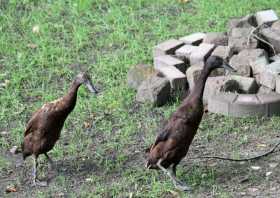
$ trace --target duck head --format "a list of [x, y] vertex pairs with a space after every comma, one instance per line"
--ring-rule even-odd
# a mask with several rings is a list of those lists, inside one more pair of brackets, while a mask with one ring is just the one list
[[233, 68], [222, 59], [221, 57], [217, 56], [210, 56], [206, 61], [205, 65], [205, 69], [207, 69], [211, 71], [214, 69], [219, 68], [223, 68], [230, 71], [231, 72], [235, 72], [237, 71]]
[[83, 84], [86, 85], [86, 86], [91, 93], [97, 94], [98, 92], [94, 85], [93, 84], [90, 77], [87, 73], [83, 72], [79, 73], [76, 77], [75, 82], [79, 84]]

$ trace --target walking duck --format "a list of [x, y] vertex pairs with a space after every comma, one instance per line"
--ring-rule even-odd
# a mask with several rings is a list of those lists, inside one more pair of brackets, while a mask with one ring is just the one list
[[24, 139], [22, 145], [22, 151], [23, 159], [31, 155], [32, 155], [34, 161], [33, 174], [33, 181], [32, 185], [37, 186], [35, 185], [43, 186], [47, 185], [46, 182], [41, 182], [37, 180], [37, 170], [38, 164], [37, 159], [40, 154], [44, 154], [47, 159], [49, 164], [53, 167], [53, 162], [46, 152], [50, 151], [53, 148], [57, 140], [58, 140], [65, 121], [67, 117], [71, 112], [74, 108], [76, 103], [77, 97], [77, 93], [79, 88], [82, 84], [86, 85], [90, 92], [97, 94], [97, 90], [93, 85], [90, 78], [85, 72], [78, 74], [72, 83], [68, 93], [64, 96], [54, 101], [46, 103], [39, 109], [35, 112], [27, 124], [26, 129], [24, 133]]
[[[169, 176], [173, 183], [176, 188], [183, 191], [187, 191], [191, 189], [189, 186], [183, 183], [176, 178], [176, 168], [179, 163], [186, 155], [199, 126], [203, 115], [203, 94], [206, 81], [211, 71], [217, 68], [224, 68], [231, 71], [235, 71], [232, 67], [225, 63], [222, 58], [215, 56], [210, 56], [207, 60], [198, 80], [188, 96], [184, 99], [182, 103], [174, 113], [172, 114], [167, 123], [157, 136], [155, 142], [148, 150], [148, 157], [146, 167], [149, 169], [160, 169]], [[172, 171], [167, 170], [172, 164]]]

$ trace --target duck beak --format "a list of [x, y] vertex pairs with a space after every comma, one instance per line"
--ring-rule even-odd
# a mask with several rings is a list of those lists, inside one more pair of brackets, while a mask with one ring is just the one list
[[90, 80], [87, 80], [85, 83], [85, 84], [90, 92], [96, 94], [98, 94], [98, 91], [97, 90]]
[[224, 62], [222, 66], [224, 68], [227, 70], [229, 70], [230, 72], [234, 72], [238, 71], [236, 70], [228, 64], [225, 62]]

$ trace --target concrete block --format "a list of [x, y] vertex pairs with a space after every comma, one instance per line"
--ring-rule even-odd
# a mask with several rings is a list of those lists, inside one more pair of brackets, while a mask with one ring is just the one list
[[228, 20], [228, 22], [227, 26], [229, 31], [234, 28], [246, 28], [250, 27], [249, 28], [253, 26], [257, 26], [255, 17], [253, 16], [255, 15], [248, 15], [244, 17], [235, 18], [231, 18], [233, 19]]
[[141, 102], [147, 102], [151, 103], [155, 106], [161, 106], [165, 104], [168, 100], [170, 95], [171, 90], [169, 81], [165, 78], [161, 78], [156, 76], [154, 76], [150, 78], [142, 82], [142, 83], [139, 87], [136, 96], [136, 101]]
[[184, 59], [188, 61], [189, 63], [190, 56], [192, 52], [198, 48], [198, 46], [195, 46], [186, 44], [175, 51], [175, 55]]
[[274, 90], [276, 86], [276, 79], [277, 73], [275, 73], [269, 70], [267, 70], [263, 71], [260, 75], [260, 84], [265, 86], [269, 88]]
[[271, 25], [271, 24], [279, 19], [275, 11], [273, 10], [263, 10], [265, 11], [260, 11], [255, 14], [256, 19], [257, 23], [259, 26], [264, 24]]
[[213, 44], [217, 46], [219, 45], [223, 46], [227, 46], [228, 44], [228, 38], [226, 34], [222, 32], [209, 32], [208, 34], [207, 32], [203, 40], [204, 44], [205, 43]]
[[262, 49], [244, 49], [238, 54], [233, 56], [230, 60], [230, 65], [236, 69], [238, 74], [242, 76], [250, 77], [252, 73], [251, 65], [250, 63], [254, 61], [258, 58], [266, 55], [266, 52]]
[[186, 44], [195, 45], [199, 45], [203, 40], [205, 36], [205, 33], [197, 32], [199, 33], [194, 33], [187, 36], [181, 37], [182, 38], [178, 39]]
[[225, 60], [226, 60], [232, 57], [233, 53], [232, 49], [230, 47], [226, 46], [217, 46], [213, 51], [211, 55], [216, 56], [218, 56], [224, 59]]
[[156, 70], [158, 71], [165, 77], [170, 81], [171, 87], [173, 90], [178, 91], [184, 90], [186, 89], [187, 81], [186, 75], [184, 74], [179, 70], [176, 67], [172, 66], [163, 66], [161, 67], [157, 67]]
[[260, 32], [265, 39], [270, 43], [272, 44], [276, 52], [276, 53], [280, 53], [280, 30], [275, 30], [271, 28], [265, 28], [261, 30], [260, 31]]
[[278, 76], [280, 75], [276, 76], [276, 92], [280, 94], [280, 76]]
[[191, 90], [194, 88], [195, 84], [197, 81], [202, 71], [204, 66], [203, 66], [202, 62], [201, 64], [194, 65], [188, 68], [186, 72], [187, 79], [190, 91]]
[[154, 58], [154, 65], [155, 69], [157, 69], [161, 67], [168, 66], [173, 66], [180, 70], [181, 72], [185, 73], [186, 69], [186, 64], [181, 60], [172, 56], [168, 55], [162, 55], [164, 56], [159, 56]]
[[244, 49], [253, 49], [257, 48], [258, 44], [258, 42], [255, 38], [251, 38], [249, 44], [248, 41], [248, 37], [253, 29], [254, 28], [233, 28], [230, 35], [229, 34], [228, 46], [235, 52], [239, 52], [243, 50]]
[[192, 65], [196, 64], [200, 62], [204, 62], [206, 58], [207, 59], [210, 55], [213, 50], [214, 50], [215, 46], [212, 44], [211, 44], [204, 43], [200, 44], [198, 48], [197, 48], [191, 53], [190, 58], [190, 64]]
[[248, 94], [252, 93], [256, 93], [258, 89], [258, 86], [255, 79], [254, 78], [250, 78], [234, 75], [230, 75], [228, 76], [208, 77], [205, 87], [203, 98], [204, 104], [207, 104], [209, 99], [210, 98], [214, 95], [215, 95], [221, 92], [245, 93]]
[[258, 92], [256, 93], [261, 94], [269, 94], [273, 92], [273, 89], [267, 87], [263, 85], [262, 84], [259, 88]]
[[279, 32], [280, 30], [280, 20], [278, 20], [274, 22], [271, 27], [273, 31], [274, 30]]
[[144, 64], [139, 64], [137, 65], [136, 65], [131, 68], [130, 69], [127, 74], [127, 82], [129, 87], [134, 89], [136, 90], [140, 85], [143, 81], [154, 75], [156, 75], [156, 71], [155, 70], [152, 66]]
[[181, 41], [175, 39], [171, 39], [166, 41], [165, 41], [157, 45], [153, 48], [153, 57], [161, 56], [163, 55], [170, 54], [174, 54], [176, 50], [177, 49], [184, 45], [185, 44]]
[[254, 76], [259, 74], [263, 72], [264, 71], [266, 67], [269, 63], [268, 59], [266, 55], [262, 56], [261, 56], [256, 59], [250, 59], [249, 64], [251, 66], [253, 73]]

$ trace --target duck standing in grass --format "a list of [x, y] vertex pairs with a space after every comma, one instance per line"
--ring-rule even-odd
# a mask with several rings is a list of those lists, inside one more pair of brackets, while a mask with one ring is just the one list
[[[184, 99], [182, 103], [176, 111], [172, 114], [167, 123], [163, 129], [156, 138], [155, 142], [149, 149], [148, 157], [146, 166], [150, 169], [160, 169], [169, 176], [172, 180], [176, 188], [183, 191], [187, 191], [191, 188], [176, 178], [176, 168], [179, 163], [186, 155], [199, 126], [203, 115], [203, 94], [206, 81], [211, 71], [217, 68], [223, 68], [227, 69], [231, 71], [235, 71], [232, 67], [225, 63], [222, 58], [215, 56], [210, 56], [207, 60], [198, 80], [188, 96]], [[166, 169], [172, 165], [172, 172]]]
[[33, 185], [38, 185], [45, 186], [47, 182], [39, 182], [37, 179], [37, 168], [38, 164], [37, 159], [40, 154], [44, 154], [52, 167], [53, 163], [51, 159], [48, 155], [47, 152], [51, 150], [54, 146], [59, 137], [65, 121], [67, 117], [71, 112], [74, 108], [76, 103], [78, 90], [81, 85], [84, 84], [86, 85], [90, 92], [97, 94], [97, 90], [93, 85], [90, 78], [87, 74], [83, 72], [77, 75], [70, 88], [66, 95], [54, 101], [45, 104], [39, 109], [34, 113], [32, 117], [27, 124], [26, 129], [24, 133], [24, 139], [22, 145], [22, 151], [23, 159], [31, 155], [32, 155], [34, 161], [33, 174]]

